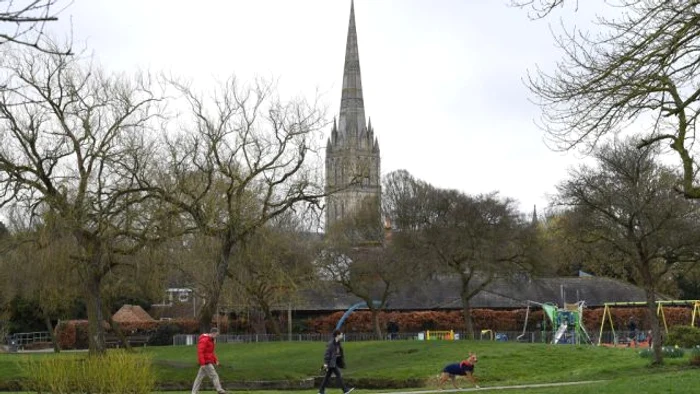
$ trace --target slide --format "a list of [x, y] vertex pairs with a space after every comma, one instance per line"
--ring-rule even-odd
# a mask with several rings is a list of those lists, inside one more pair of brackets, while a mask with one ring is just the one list
[[554, 344], [558, 344], [562, 336], [563, 336], [567, 329], [567, 323], [565, 322], [561, 324], [556, 333], [554, 339], [552, 343]]

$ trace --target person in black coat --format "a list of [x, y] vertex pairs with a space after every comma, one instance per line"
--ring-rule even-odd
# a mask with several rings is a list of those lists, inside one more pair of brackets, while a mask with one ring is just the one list
[[332, 374], [335, 374], [338, 387], [342, 388], [344, 394], [348, 394], [355, 388], [348, 388], [343, 381], [340, 368], [345, 368], [345, 361], [341, 341], [343, 338], [343, 333], [339, 330], [335, 329], [333, 333], [333, 337], [328, 343], [324, 356], [324, 362], [322, 367], [325, 371], [325, 375], [319, 390], [319, 394], [325, 394], [325, 389], [329, 381]]

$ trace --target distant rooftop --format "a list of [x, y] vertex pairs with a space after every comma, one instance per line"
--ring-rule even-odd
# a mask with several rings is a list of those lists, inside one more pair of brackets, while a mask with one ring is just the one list
[[[588, 276], [584, 277], [523, 278], [507, 280], [496, 280], [471, 300], [471, 308], [509, 309], [525, 307], [528, 301], [543, 303], [548, 302], [560, 305], [582, 301], [589, 307], [602, 307], [605, 302], [642, 302], [646, 300], [644, 290], [636, 286], [614, 279], [602, 277]], [[407, 287], [389, 298], [386, 306], [386, 310], [423, 310], [460, 309], [462, 305], [460, 298], [460, 285], [457, 277], [442, 277], [424, 281], [417, 285]], [[305, 291], [302, 295], [302, 299], [293, 305], [295, 310], [322, 311], [333, 311], [344, 310], [362, 300], [329, 281], [323, 288]]]

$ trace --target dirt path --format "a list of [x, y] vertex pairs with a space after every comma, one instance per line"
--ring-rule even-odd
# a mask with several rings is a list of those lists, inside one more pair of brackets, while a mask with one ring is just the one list
[[591, 384], [605, 382], [604, 380], [597, 380], [593, 381], [585, 381], [567, 382], [553, 383], [531, 384], [508, 386], [494, 386], [482, 387], [478, 389], [473, 387], [470, 387], [458, 389], [433, 390], [411, 391], [407, 391], [399, 392], [395, 391], [387, 392], [382, 392], [380, 393], [393, 394], [423, 394], [446, 393], [477, 392], [476, 391], [482, 392], [486, 391], [505, 390], [530, 389], [537, 388], [543, 388], [565, 386], [576, 385]]

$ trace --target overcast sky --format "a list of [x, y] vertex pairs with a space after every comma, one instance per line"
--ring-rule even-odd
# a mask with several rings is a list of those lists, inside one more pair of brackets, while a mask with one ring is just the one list
[[[521, 79], [537, 65], [551, 69], [560, 57], [550, 33], [550, 24], [557, 25], [561, 16], [570, 24], [589, 21], [594, 9], [560, 11], [546, 21], [530, 22], [525, 11], [508, 7], [508, 0], [355, 0], [355, 9], [365, 106], [380, 143], [382, 175], [401, 168], [439, 187], [457, 189], [472, 195], [494, 191], [518, 200], [522, 211], [530, 212], [535, 203], [541, 213], [556, 184], [566, 177], [566, 168], [582, 159], [579, 154], [553, 152], [544, 144], [542, 132], [534, 124], [539, 109], [528, 101], [529, 94]], [[229, 0], [225, 1], [135, 0], [74, 0], [51, 28], [56, 34], [72, 34], [76, 47], [86, 47], [103, 66], [111, 70], [131, 72], [139, 68], [154, 71], [166, 70], [197, 81], [227, 78], [231, 73], [246, 80], [256, 75], [279, 78], [282, 95], [311, 94], [319, 90], [332, 118], [339, 111], [343, 64], [350, 6], [350, 0]]]

